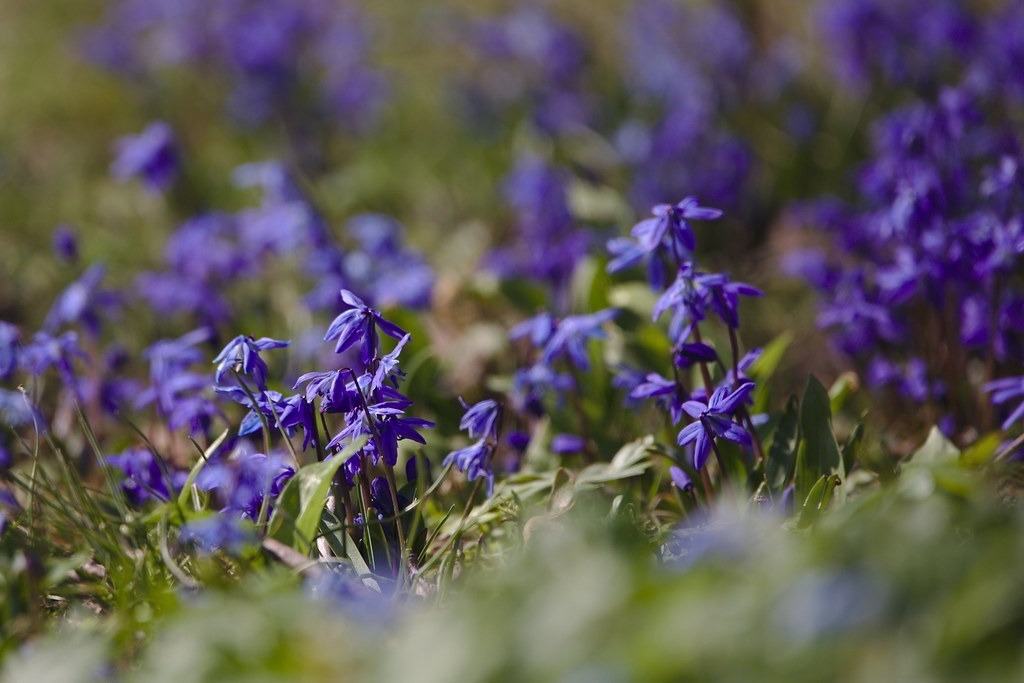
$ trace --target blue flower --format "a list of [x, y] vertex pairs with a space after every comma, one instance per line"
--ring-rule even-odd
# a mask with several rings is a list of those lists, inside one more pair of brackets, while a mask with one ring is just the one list
[[544, 344], [543, 359], [545, 363], [550, 364], [558, 358], [564, 355], [579, 369], [588, 369], [587, 342], [593, 339], [603, 338], [605, 334], [601, 326], [615, 317], [618, 311], [614, 309], [606, 309], [592, 314], [565, 317], [556, 323], [554, 331]]
[[78, 258], [78, 247], [77, 238], [72, 228], [66, 225], [61, 225], [56, 228], [53, 233], [51, 239], [51, 243], [54, 254], [61, 260], [67, 263], [74, 263]]
[[211, 553], [219, 549], [235, 554], [240, 553], [245, 547], [256, 539], [256, 534], [240, 518], [227, 514], [215, 513], [192, 520], [182, 525], [178, 541], [183, 544], [191, 544], [203, 552]]
[[700, 470], [704, 465], [712, 448], [712, 439], [720, 437], [744, 445], [751, 444], [751, 437], [741, 426], [732, 421], [731, 416], [754, 388], [754, 382], [747, 381], [732, 391], [724, 387], [715, 389], [707, 403], [691, 399], [683, 403], [682, 409], [697, 421], [690, 424], [679, 432], [677, 443], [682, 446], [695, 441], [693, 460], [695, 469]]
[[162, 191], [172, 183], [177, 172], [178, 158], [173, 134], [169, 126], [162, 122], [153, 122], [136, 136], [126, 136], [118, 140], [115, 146], [116, 155], [112, 167], [112, 172], [115, 177], [122, 180], [134, 177], [141, 177], [148, 188], [153, 191]]
[[241, 456], [229, 460], [221, 459], [207, 464], [200, 472], [196, 479], [197, 488], [204, 491], [216, 491], [225, 511], [254, 521], [258, 520], [264, 496], [275, 499], [295, 472], [294, 466], [283, 456], [278, 454], [267, 455], [256, 453]]
[[406, 334], [398, 343], [391, 352], [380, 358], [370, 386], [372, 391], [379, 389], [383, 386], [385, 381], [390, 381], [393, 385], [397, 387], [399, 378], [405, 375], [399, 368], [398, 370], [399, 361], [398, 357], [411, 336], [410, 334]]
[[551, 445], [551, 452], [561, 454], [569, 454], [582, 452], [585, 448], [585, 441], [580, 437], [575, 435], [562, 433], [564, 434], [557, 434], [552, 438]]
[[100, 323], [99, 314], [101, 310], [113, 310], [119, 303], [119, 299], [114, 293], [99, 288], [106, 271], [102, 265], [97, 264], [90, 267], [81, 277], [66, 288], [57, 299], [44, 320], [44, 329], [50, 333], [54, 333], [64, 325], [82, 323], [88, 331], [95, 335], [99, 332]]
[[[987, 392], [992, 394], [991, 399], [993, 403], [999, 405], [1016, 398], [1024, 397], [1024, 376], [997, 379], [986, 383], [983, 388]], [[1009, 429], [1012, 425], [1024, 417], [1024, 400], [1008, 415], [1000, 427], [1005, 431]]]
[[121, 483], [121, 487], [130, 503], [137, 506], [149, 500], [167, 501], [184, 486], [188, 475], [182, 471], [165, 469], [150, 450], [144, 448], [128, 449], [118, 454], [105, 456], [105, 462], [121, 471], [125, 478]]
[[0, 321], [0, 379], [6, 379], [13, 373], [18, 364], [18, 348], [20, 337], [20, 332], [17, 327], [4, 321]]
[[673, 485], [675, 486], [683, 491], [690, 491], [693, 487], [692, 481], [685, 471], [676, 466], [670, 466], [670, 474]]
[[670, 255], [682, 259], [680, 248], [687, 253], [693, 252], [696, 247], [695, 233], [689, 223], [690, 220], [713, 220], [722, 216], [722, 211], [712, 208], [699, 206], [698, 198], [690, 196], [685, 198], [676, 205], [664, 204], [657, 205], [651, 210], [654, 217], [642, 221], [633, 227], [632, 234], [638, 241], [640, 247], [646, 254], [667, 246]]
[[486, 477], [488, 487], [487, 496], [491, 496], [493, 492], [494, 477], [490, 455], [494, 447], [483, 438], [466, 447], [449, 453], [443, 461], [443, 465], [447, 467], [453, 463], [460, 472], [465, 472], [469, 481], [473, 481], [480, 477]]
[[459, 429], [467, 432], [470, 438], [486, 438], [490, 436], [497, 440], [498, 419], [500, 415], [500, 406], [496, 401], [489, 399], [481, 401], [470, 407], [460, 398], [460, 402], [466, 412], [464, 414], [460, 422]]
[[350, 308], [336, 317], [329, 326], [324, 337], [324, 341], [338, 340], [334, 352], [341, 353], [361, 340], [360, 357], [364, 366], [369, 366], [378, 351], [377, 329], [399, 341], [407, 333], [396, 325], [382, 318], [379, 311], [371, 308], [349, 290], [341, 289], [342, 300]]
[[239, 335], [229, 342], [211, 362], [218, 365], [214, 380], [219, 383], [224, 375], [240, 366], [241, 373], [252, 377], [258, 389], [262, 390], [266, 389], [266, 377], [268, 368], [258, 353], [267, 350], [287, 347], [292, 342], [271, 339], [265, 337], [257, 340], [245, 335]]

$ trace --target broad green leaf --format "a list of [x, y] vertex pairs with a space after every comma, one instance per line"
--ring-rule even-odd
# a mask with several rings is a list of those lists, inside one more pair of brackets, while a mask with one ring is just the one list
[[816, 478], [822, 475], [845, 474], [839, 448], [832, 428], [830, 400], [828, 394], [821, 383], [813, 375], [809, 374], [800, 407], [800, 423], [802, 439], [806, 446], [806, 465]]
[[302, 553], [309, 554], [310, 542], [318, 526], [334, 475], [350, 455], [364, 446], [367, 440], [365, 436], [358, 439], [330, 459], [303, 467], [295, 474], [278, 497], [270, 524], [268, 535]]
[[824, 475], [816, 481], [805, 499], [797, 524], [797, 528], [806, 528], [826, 510], [831, 501], [833, 495], [841, 481], [839, 475]]
[[791, 396], [773, 434], [772, 441], [765, 454], [765, 481], [773, 492], [782, 491], [794, 467], [799, 439], [799, 404], [795, 396]]

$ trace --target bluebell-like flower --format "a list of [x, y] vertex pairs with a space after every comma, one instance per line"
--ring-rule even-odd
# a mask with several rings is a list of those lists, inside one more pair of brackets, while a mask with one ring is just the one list
[[553, 334], [555, 327], [555, 320], [553, 316], [545, 311], [538, 315], [521, 322], [511, 328], [508, 334], [509, 338], [513, 340], [524, 338], [529, 338], [532, 345], [538, 348], [542, 348]]
[[78, 245], [77, 238], [74, 231], [70, 226], [64, 225], [60, 225], [54, 231], [51, 238], [51, 243], [54, 254], [62, 261], [69, 263], [75, 263], [78, 259]]
[[41, 330], [33, 336], [32, 341], [21, 348], [18, 355], [19, 363], [34, 375], [40, 375], [50, 368], [57, 368], [66, 386], [75, 386], [74, 359], [78, 358], [83, 359], [87, 357], [78, 345], [78, 338], [75, 332], [67, 332], [55, 337]]
[[488, 488], [487, 495], [491, 496], [493, 492], [494, 477], [491, 460], [492, 445], [488, 444], [485, 439], [481, 439], [470, 445], [452, 452], [447, 455], [443, 462], [446, 467], [452, 464], [460, 471], [465, 472], [469, 481], [482, 477], [486, 479]]
[[217, 550], [223, 550], [237, 555], [249, 544], [255, 541], [257, 537], [253, 530], [237, 517], [229, 514], [213, 513], [187, 522], [182, 526], [179, 536], [179, 542], [183, 544], [192, 544], [202, 552], [211, 553]]
[[144, 448], [127, 449], [119, 454], [105, 456], [105, 462], [121, 471], [124, 477], [120, 485], [128, 501], [133, 505], [137, 506], [151, 500], [166, 502], [184, 486], [188, 476], [186, 472], [169, 468], [165, 471], [152, 452]]
[[258, 389], [262, 390], [266, 388], [266, 377], [268, 369], [265, 362], [260, 357], [260, 352], [272, 349], [282, 348], [287, 346], [292, 342], [276, 340], [264, 337], [257, 340], [245, 335], [239, 335], [229, 342], [211, 362], [218, 365], [214, 380], [220, 382], [225, 374], [239, 367], [242, 374], [252, 377]]
[[331, 322], [324, 337], [324, 341], [338, 340], [335, 349], [335, 353], [341, 353], [356, 343], [361, 341], [360, 356], [363, 365], [368, 367], [378, 351], [377, 329], [398, 341], [406, 335], [405, 331], [381, 317], [379, 311], [371, 308], [353, 293], [343, 289], [341, 293], [342, 300], [349, 308]]
[[713, 363], [718, 357], [716, 352], [713, 347], [703, 343], [683, 343], [676, 348], [673, 354], [675, 364], [681, 368], [688, 368], [700, 363]]
[[406, 334], [398, 343], [391, 352], [378, 359], [377, 369], [374, 373], [372, 382], [370, 384], [371, 390], [375, 390], [379, 389], [384, 385], [385, 381], [390, 381], [394, 386], [398, 386], [398, 380], [405, 375], [398, 367], [399, 363], [398, 357], [411, 336], [410, 334]]
[[670, 475], [673, 485], [683, 491], [687, 492], [693, 490], [693, 482], [684, 470], [676, 466], [670, 466]]
[[712, 448], [712, 439], [720, 437], [744, 445], [751, 444], [751, 437], [741, 426], [732, 421], [731, 417], [737, 408], [754, 389], [754, 382], [747, 381], [732, 391], [724, 387], [715, 390], [707, 402], [692, 400], [686, 401], [682, 406], [683, 410], [696, 420], [679, 432], [677, 443], [682, 446], [695, 441], [693, 460], [695, 469], [700, 470], [704, 465]]
[[647, 253], [653, 252], [661, 248], [666, 248], [669, 254], [679, 260], [696, 249], [696, 237], [689, 220], [713, 220], [722, 216], [722, 211], [712, 208], [699, 206], [698, 198], [690, 196], [685, 198], [675, 205], [665, 204], [656, 205], [652, 210], [653, 218], [646, 219], [633, 227], [632, 234], [638, 241], [639, 246]]
[[169, 125], [162, 122], [153, 122], [136, 136], [126, 136], [118, 140], [115, 147], [115, 159], [112, 165], [112, 172], [115, 177], [122, 180], [134, 177], [141, 177], [147, 187], [153, 191], [163, 191], [174, 181], [178, 167], [178, 156], [173, 133]]
[[644, 380], [633, 388], [630, 393], [630, 397], [637, 399], [657, 399], [659, 403], [663, 405], [667, 402], [667, 407], [673, 423], [677, 424], [681, 418], [682, 412], [683, 396], [680, 396], [677, 383], [656, 373], [650, 373], [645, 376]]
[[[993, 380], [984, 384], [984, 390], [991, 394], [991, 401], [997, 406], [1017, 398], [1024, 398], [1024, 376], [1010, 377]], [[1024, 418], [1024, 399], [1018, 406], [1013, 409], [1001, 425], [1002, 430], [1008, 430], [1015, 423]]]
[[82, 323], [91, 334], [98, 334], [100, 324], [99, 313], [104, 310], [109, 311], [115, 309], [119, 304], [119, 299], [115, 294], [100, 287], [106, 269], [101, 264], [94, 264], [81, 277], [70, 285], [61, 293], [48, 313], [44, 323], [44, 329], [51, 334], [57, 332], [63, 325]]
[[273, 499], [278, 496], [295, 471], [291, 463], [281, 454], [268, 455], [256, 453], [209, 463], [200, 472], [196, 479], [197, 488], [204, 491], [216, 491], [225, 511], [257, 522], [265, 494]]
[[10, 427], [33, 426], [41, 432], [45, 431], [46, 427], [41, 415], [25, 394], [18, 391], [12, 391], [0, 388], [0, 423]]
[[20, 331], [16, 326], [0, 320], [0, 379], [5, 379], [11, 376], [18, 365], [18, 349], [20, 337]]
[[500, 415], [500, 406], [496, 401], [489, 399], [483, 400], [469, 407], [460, 397], [460, 403], [465, 411], [459, 426], [460, 430], [466, 431], [471, 439], [492, 437], [497, 440], [498, 419]]
[[556, 435], [552, 438], [551, 445], [551, 452], [559, 454], [569, 454], [582, 452], [585, 448], [585, 443], [583, 439], [576, 435], [561, 433]]
[[571, 363], [581, 369], [589, 369], [589, 360], [587, 356], [587, 342], [593, 339], [603, 338], [605, 334], [601, 326], [615, 317], [619, 311], [613, 309], [606, 309], [595, 313], [576, 316], [567, 316], [556, 323], [554, 331], [544, 345], [543, 356], [544, 362], [549, 364], [561, 356], [567, 356]]

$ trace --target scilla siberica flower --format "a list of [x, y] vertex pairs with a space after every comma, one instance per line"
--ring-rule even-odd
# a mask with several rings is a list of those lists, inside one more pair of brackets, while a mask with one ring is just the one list
[[153, 191], [163, 191], [173, 182], [178, 166], [178, 158], [173, 134], [170, 127], [164, 122], [153, 122], [137, 136], [126, 136], [118, 140], [115, 146], [116, 156], [111, 168], [113, 175], [117, 178], [123, 180], [133, 177], [141, 177], [147, 188]]
[[754, 382], [746, 381], [732, 391], [724, 387], [715, 390], [707, 402], [692, 400], [686, 401], [682, 406], [683, 410], [697, 421], [690, 424], [679, 432], [677, 441], [680, 446], [695, 442], [693, 458], [694, 467], [699, 470], [704, 466], [712, 448], [712, 439], [720, 437], [746, 446], [752, 442], [748, 432], [732, 420], [732, 414], [754, 389]]
[[406, 335], [405, 331], [381, 317], [380, 312], [367, 306], [362, 300], [350, 291], [341, 289], [341, 298], [349, 308], [334, 319], [328, 328], [323, 341], [337, 340], [334, 352], [341, 353], [360, 341], [360, 358], [364, 366], [369, 366], [378, 351], [377, 329], [399, 341]]
[[260, 357], [259, 352], [267, 350], [287, 347], [291, 342], [271, 339], [265, 337], [257, 340], [245, 335], [240, 335], [231, 340], [211, 362], [218, 365], [214, 380], [220, 382], [225, 374], [237, 369], [243, 374], [252, 377], [258, 389], [262, 390], [266, 388], [267, 365]]
[[498, 441], [498, 433], [501, 410], [500, 406], [496, 401], [488, 399], [469, 406], [460, 398], [460, 402], [466, 411], [460, 423], [460, 429], [465, 431], [477, 441], [469, 446], [449, 453], [443, 462], [446, 467], [453, 464], [460, 471], [465, 472], [469, 481], [482, 477], [486, 478], [488, 489], [487, 494], [489, 498], [493, 494], [494, 476], [492, 464], [494, 449]]
[[[1024, 376], [1010, 377], [990, 381], [984, 385], [984, 390], [991, 393], [991, 399], [993, 403], [999, 405], [1016, 398], [1024, 398]], [[1024, 417], [1024, 400], [1019, 404], [1004, 421], [1001, 426], [1002, 430], [1007, 430], [1015, 423]]]

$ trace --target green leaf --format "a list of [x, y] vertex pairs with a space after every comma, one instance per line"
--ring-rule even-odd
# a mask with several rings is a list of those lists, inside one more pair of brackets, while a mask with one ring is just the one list
[[960, 456], [960, 462], [966, 466], [980, 466], [989, 462], [996, 453], [1002, 441], [1000, 432], [992, 432], [980, 438], [962, 452]]
[[268, 535], [302, 553], [309, 554], [310, 542], [318, 526], [334, 475], [350, 455], [364, 446], [367, 440], [364, 435], [349, 445], [340, 453], [336, 454], [330, 459], [303, 467], [295, 474], [278, 497], [270, 524]]
[[960, 451], [943, 434], [937, 426], [933, 426], [924, 444], [907, 458], [907, 463], [930, 465], [944, 465], [957, 463], [960, 457]]
[[785, 352], [792, 340], [792, 334], [788, 331], [779, 335], [763, 348], [761, 355], [751, 366], [748, 375], [755, 380], [757, 385], [755, 392], [752, 413], [756, 414], [766, 412], [768, 397], [768, 384], [767, 380], [771, 378], [777, 369], [783, 357]]
[[773, 492], [781, 491], [794, 468], [799, 440], [799, 404], [795, 396], [791, 396], [788, 401], [773, 435], [771, 443], [765, 454], [765, 481]]
[[559, 515], [568, 511], [573, 505], [575, 501], [575, 482], [571, 472], [564, 468], [560, 468], [556, 471], [548, 506], [549, 513], [553, 515]]
[[806, 465], [815, 476], [837, 474], [841, 476], [845, 475], [841, 456], [831, 423], [831, 405], [829, 395], [816, 377], [809, 374], [800, 407], [800, 423], [802, 438], [806, 446]]
[[588, 256], [577, 265], [572, 275], [571, 286], [571, 298], [574, 309], [580, 312], [591, 312], [607, 307], [608, 301], [610, 279], [605, 269], [603, 260]]
[[853, 467], [856, 462], [858, 451], [863, 440], [864, 432], [864, 427], [863, 422], [858, 422], [842, 447], [842, 458], [845, 471], [849, 472]]
[[827, 508], [833, 495], [841, 481], [839, 475], [824, 475], [816, 481], [805, 499], [797, 524], [797, 528], [805, 528], [815, 521]]
[[833, 415], [839, 412], [845, 404], [848, 399], [858, 387], [859, 383], [856, 374], [849, 372], [845, 372], [836, 379], [829, 391], [829, 395], [831, 411]]
[[214, 454], [224, 441], [229, 434], [230, 428], [226, 428], [217, 439], [212, 442], [206, 450], [201, 458], [195, 463], [188, 476], [185, 485], [183, 486], [178, 498], [178, 504], [182, 509], [186, 508], [189, 497], [198, 475], [210, 457]]
[[607, 299], [610, 304], [617, 308], [629, 310], [639, 315], [645, 320], [650, 321], [651, 312], [657, 301], [657, 295], [644, 283], [630, 282], [612, 286], [608, 292]]

